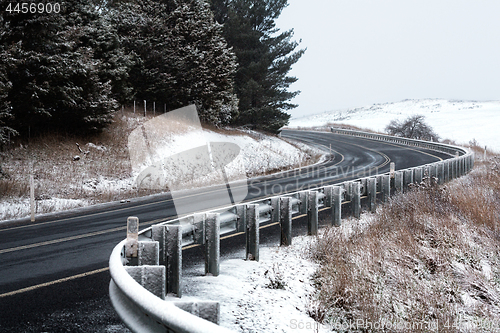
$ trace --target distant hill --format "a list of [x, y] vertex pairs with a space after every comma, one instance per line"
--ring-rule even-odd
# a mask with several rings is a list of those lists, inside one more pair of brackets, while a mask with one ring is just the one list
[[426, 121], [442, 139], [450, 139], [459, 144], [466, 144], [475, 139], [480, 146], [486, 146], [500, 153], [499, 129], [500, 125], [500, 101], [486, 101], [488, 102], [447, 100], [437, 99], [426, 99], [422, 100], [405, 100], [400, 102], [380, 104], [375, 104], [371, 106], [335, 111], [330, 111], [303, 117], [291, 119], [288, 128], [321, 126], [331, 123], [346, 124], [381, 132], [384, 132], [387, 125], [392, 119], [403, 119], [411, 115], [420, 114], [426, 117]]

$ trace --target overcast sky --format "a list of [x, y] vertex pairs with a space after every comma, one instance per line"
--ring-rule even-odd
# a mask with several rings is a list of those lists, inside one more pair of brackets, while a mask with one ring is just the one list
[[290, 74], [298, 77], [299, 81], [292, 86], [292, 90], [302, 90], [301, 94], [292, 101], [300, 106], [290, 112], [295, 117], [327, 111], [370, 105], [376, 103], [395, 102], [405, 99], [438, 98], [469, 100], [500, 100], [500, 0], [289, 0], [289, 4], [276, 23], [281, 30], [295, 29], [295, 40], [302, 39], [301, 48], [307, 48], [306, 53], [293, 68]]

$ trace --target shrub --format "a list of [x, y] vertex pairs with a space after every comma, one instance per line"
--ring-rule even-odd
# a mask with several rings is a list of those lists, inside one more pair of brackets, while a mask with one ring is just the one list
[[424, 122], [425, 117], [421, 115], [413, 115], [402, 121], [396, 120], [392, 120], [386, 128], [386, 132], [391, 135], [421, 140], [435, 141], [439, 141], [439, 136], [435, 133], [431, 127]]

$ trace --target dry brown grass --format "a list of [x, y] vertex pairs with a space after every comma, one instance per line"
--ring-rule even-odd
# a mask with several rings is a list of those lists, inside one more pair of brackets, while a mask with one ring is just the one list
[[[361, 221], [349, 220], [341, 227], [326, 229], [311, 250], [313, 258], [322, 264], [315, 278], [318, 293], [314, 298], [320, 305], [315, 307], [315, 313], [322, 313], [323, 321], [344, 322], [362, 320], [366, 323], [386, 323], [385, 331], [393, 332], [413, 331], [417, 332], [438, 331], [428, 328], [438, 324], [440, 332], [491, 332], [491, 327], [483, 323], [493, 323], [497, 329], [500, 311], [500, 238], [498, 233], [500, 220], [500, 161], [497, 156], [482, 162], [469, 176], [454, 181], [442, 187], [421, 188], [393, 198], [373, 215], [366, 214]], [[367, 326], [360, 325], [356, 331], [370, 331]]]
[[[144, 189], [136, 189], [128, 146], [128, 135], [140, 125], [153, 118], [153, 112], [148, 112], [146, 118], [139, 110], [134, 114], [132, 109], [126, 109], [115, 113], [112, 124], [101, 133], [90, 137], [82, 137], [54, 133], [29, 140], [19, 140], [0, 153], [0, 163], [2, 170], [0, 177], [0, 220], [21, 217], [29, 213], [30, 173], [35, 177], [35, 196], [37, 200], [37, 213], [44, 213], [92, 204], [134, 198], [162, 192], [164, 190]], [[205, 129], [226, 135], [251, 135], [243, 130], [219, 129], [206, 124]], [[306, 159], [309, 155], [305, 151], [303, 166], [315, 161], [317, 157]], [[264, 167], [261, 172], [253, 171], [252, 177], [270, 173]], [[170, 129], [172, 133], [182, 133], [182, 125]], [[265, 137], [253, 131], [253, 137], [259, 141]], [[149, 123], [150, 127], [157, 130], [158, 124]], [[57, 204], [55, 199], [72, 199], [67, 201], [61, 200]], [[76, 155], [80, 156], [79, 161], [72, 160]], [[83, 152], [78, 151], [77, 142]], [[163, 133], [165, 128], [160, 126]], [[273, 147], [267, 147], [270, 151]]]
[[[1, 161], [2, 169], [6, 175], [0, 181], [0, 199], [11, 198], [26, 198], [29, 194], [29, 176], [33, 173], [37, 187], [35, 193], [37, 197], [49, 198], [55, 196], [62, 198], [73, 199], [80, 198], [87, 199], [91, 202], [101, 202], [129, 197], [135, 193], [117, 193], [111, 190], [93, 191], [89, 185], [93, 181], [97, 179], [124, 179], [130, 176], [131, 169], [127, 146], [127, 139], [130, 132], [139, 124], [151, 118], [153, 116], [144, 117], [126, 110], [124, 115], [120, 112], [115, 114], [113, 124], [107, 128], [102, 133], [89, 137], [81, 137], [69, 135], [53, 134], [47, 135], [34, 139], [19, 141], [9, 147], [2, 153]], [[77, 155], [81, 157], [77, 162], [72, 159]], [[84, 152], [79, 152], [76, 142]]]

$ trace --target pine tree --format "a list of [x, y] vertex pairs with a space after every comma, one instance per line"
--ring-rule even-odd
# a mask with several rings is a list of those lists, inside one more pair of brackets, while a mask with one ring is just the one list
[[[12, 60], [9, 53], [0, 44], [0, 147], [4, 146], [8, 141], [10, 135], [17, 135], [18, 133], [12, 127], [7, 126], [7, 122], [12, 119], [12, 109], [10, 103], [8, 99], [8, 94], [10, 90], [12, 85], [7, 76], [7, 69]], [[2, 172], [0, 166], [0, 177]]]
[[170, 110], [193, 103], [197, 104], [199, 113], [202, 120], [218, 125], [226, 123], [237, 113], [237, 100], [233, 90], [233, 76], [236, 70], [236, 59], [222, 36], [222, 27], [214, 21], [212, 12], [207, 4], [200, 0], [166, 1], [145, 0], [139, 3], [121, 2], [116, 7], [113, 22], [117, 27], [123, 47], [133, 55], [135, 63], [130, 73], [130, 79], [134, 84], [136, 98], [166, 103]]
[[296, 77], [287, 76], [293, 64], [297, 62], [306, 50], [296, 50], [298, 43], [292, 40], [293, 30], [281, 32], [276, 27], [275, 21], [287, 5], [287, 0], [211, 0], [211, 7], [218, 22], [224, 25], [224, 36], [228, 43], [235, 51], [239, 66], [235, 78], [235, 86], [239, 102], [239, 116], [234, 122], [241, 125], [252, 124], [258, 128], [274, 132], [288, 123], [290, 116], [286, 111], [295, 108], [289, 101], [299, 93], [287, 91], [291, 84], [297, 81]]
[[105, 7], [99, 9], [100, 13], [99, 17], [95, 21], [94, 27], [85, 31], [85, 41], [87, 45], [93, 49], [94, 57], [100, 61], [99, 75], [101, 82], [110, 82], [112, 86], [112, 97], [122, 105], [129, 103], [133, 100], [133, 86], [129, 79], [129, 74], [130, 68], [134, 65], [133, 56], [126, 54], [126, 50], [121, 47], [118, 32], [112, 21], [112, 12]]
[[12, 125], [22, 133], [38, 133], [52, 129], [62, 130], [68, 132], [98, 130], [111, 121], [111, 112], [117, 108], [117, 103], [112, 97], [111, 81], [105, 81], [100, 76], [103, 63], [94, 53], [92, 35], [102, 36], [107, 27], [97, 24], [101, 18], [91, 0], [68, 0], [62, 3], [60, 14], [23, 14], [2, 12], [2, 27], [6, 31], [0, 38], [1, 45], [13, 45], [9, 52], [14, 61], [7, 73], [8, 80], [13, 83], [8, 95], [12, 108], [13, 121]]

